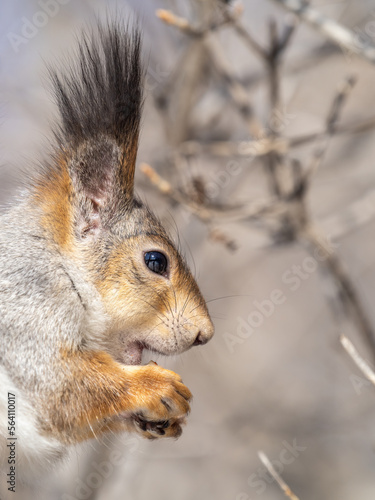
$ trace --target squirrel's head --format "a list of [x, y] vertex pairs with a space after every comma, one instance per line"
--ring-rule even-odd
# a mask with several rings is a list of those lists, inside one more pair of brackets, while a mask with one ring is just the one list
[[42, 210], [42, 224], [61, 251], [68, 253], [83, 267], [101, 296], [109, 319], [107, 344], [116, 346], [115, 355], [126, 364], [140, 364], [143, 347], [166, 355], [180, 353], [192, 346], [205, 343], [213, 336], [213, 327], [205, 302], [193, 277], [179, 252], [155, 216], [134, 195], [134, 176], [142, 102], [142, 70], [140, 62], [140, 35], [135, 28], [130, 36], [128, 30], [119, 25], [83, 36], [79, 52], [79, 61], [63, 76], [53, 73], [54, 89], [62, 120], [57, 134], [58, 145], [52, 166], [42, 175], [36, 185], [35, 199]]
[[194, 345], [204, 344], [213, 336], [213, 327], [205, 302], [191, 273], [176, 247], [167, 235], [159, 222], [149, 210], [139, 202], [134, 202], [132, 210], [112, 228], [109, 246], [107, 236], [101, 240], [101, 246], [96, 251], [97, 261], [92, 270], [97, 285], [111, 319], [113, 332], [119, 338], [122, 361], [128, 364], [140, 364], [143, 347], [166, 355], [180, 353]]

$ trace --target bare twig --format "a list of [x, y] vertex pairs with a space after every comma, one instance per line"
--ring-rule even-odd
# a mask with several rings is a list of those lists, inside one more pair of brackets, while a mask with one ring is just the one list
[[[271, 114], [280, 107], [280, 88], [279, 81], [280, 83], [279, 72], [279, 57], [281, 53], [281, 47], [278, 35], [276, 22], [272, 19], [269, 24], [269, 34], [270, 44], [269, 53], [266, 62], [268, 62], [269, 75], [270, 87], [270, 92]], [[273, 130], [272, 126], [270, 126], [273, 135], [276, 135], [277, 132]]]
[[[242, 142], [230, 141], [220, 141], [208, 142], [186, 141], [180, 145], [180, 151], [184, 154], [192, 154], [207, 153], [215, 156], [224, 157], [232, 156], [245, 157], [262, 156], [268, 154], [271, 150], [283, 154], [287, 153], [291, 149], [305, 145], [311, 142], [325, 138], [327, 132], [324, 130], [319, 132], [289, 138], [283, 137], [278, 138], [277, 141], [271, 141], [266, 137], [258, 140], [240, 141]], [[362, 122], [344, 124], [340, 125], [336, 124], [334, 128], [333, 136], [349, 134], [358, 134], [372, 131], [375, 127], [375, 118], [371, 118]]]
[[256, 138], [262, 137], [263, 129], [255, 116], [246, 90], [240, 82], [234, 77], [231, 69], [223, 54], [223, 52], [219, 46], [217, 40], [210, 36], [212, 32], [218, 27], [230, 22], [235, 22], [235, 16], [224, 16], [220, 22], [216, 24], [210, 24], [202, 29], [197, 29], [186, 19], [178, 16], [167, 10], [160, 9], [155, 13], [160, 19], [166, 23], [174, 26], [190, 36], [199, 37], [202, 44], [202, 48], [204, 47], [209, 55], [216, 70], [221, 77], [226, 81], [230, 95], [241, 115], [248, 125], [250, 134]]
[[[272, 125], [272, 118], [280, 106], [279, 68], [278, 54], [279, 46], [279, 42], [276, 22], [272, 19], [269, 24], [269, 47], [265, 61], [268, 70], [269, 80], [270, 114], [269, 112], [268, 128], [271, 141], [275, 141], [279, 134], [277, 130]], [[280, 198], [284, 192], [282, 184], [279, 179], [281, 156], [276, 154], [271, 150], [266, 157], [266, 164], [270, 188], [272, 195]]]
[[234, 21], [233, 24], [234, 28], [237, 33], [247, 44], [253, 52], [257, 55], [263, 60], [267, 55], [267, 54], [264, 48], [253, 38], [240, 21]]
[[236, 22], [238, 14], [234, 14], [230, 17], [226, 16], [215, 22], [211, 22], [206, 26], [199, 28], [195, 27], [185, 18], [175, 15], [172, 11], [163, 9], [158, 9], [156, 12], [157, 17], [164, 22], [169, 25], [173, 26], [177, 28], [184, 33], [191, 36], [198, 37], [204, 37], [208, 32], [215, 31], [229, 23]]
[[212, 36], [206, 36], [203, 43], [210, 57], [211, 61], [219, 76], [226, 82], [228, 90], [233, 102], [247, 125], [250, 135], [258, 139], [264, 135], [264, 131], [260, 122], [257, 118], [254, 113], [253, 107], [250, 101], [247, 91], [239, 81], [233, 77], [233, 71], [225, 57], [223, 52], [216, 38]]
[[368, 223], [375, 218], [375, 189], [370, 189], [360, 197], [362, 198], [356, 200], [338, 213], [332, 215], [324, 219], [321, 224], [325, 229], [325, 233], [330, 235], [332, 239], [337, 240], [352, 230], [357, 228], [361, 225]]
[[174, 191], [171, 184], [160, 176], [150, 165], [143, 163], [140, 167], [141, 171], [161, 193], [174, 197]]
[[239, 17], [239, 12], [233, 13], [229, 7], [226, 7], [224, 11], [224, 16], [232, 25], [237, 33], [245, 42], [250, 48], [253, 52], [263, 60], [267, 57], [267, 53], [265, 49], [255, 40], [249, 32], [243, 25]]
[[326, 126], [327, 134], [331, 135], [335, 132], [335, 128], [340, 116], [342, 110], [350, 94], [353, 89], [356, 82], [356, 78], [352, 75], [346, 78], [338, 87], [337, 92], [335, 96], [328, 114], [326, 121]]
[[[275, 142], [279, 139], [280, 133], [279, 128], [274, 127], [272, 122], [273, 118], [282, 108], [281, 103], [280, 80], [280, 76], [282, 57], [287, 47], [293, 33], [296, 25], [289, 24], [281, 37], [279, 37], [276, 22], [272, 19], [269, 24], [269, 47], [265, 61], [267, 65], [269, 78], [270, 116], [268, 123], [268, 132], [271, 142]], [[287, 161], [285, 161], [285, 155], [271, 151], [265, 158], [270, 187], [272, 195], [279, 199], [288, 198], [290, 187], [287, 182], [291, 172]], [[299, 223], [299, 219], [293, 216], [297, 213], [292, 210], [288, 210], [280, 219], [280, 230], [276, 234], [276, 240], [280, 239], [294, 239], [294, 235]]]
[[336, 133], [352, 133], [350, 134], [361, 133], [366, 132], [374, 129], [375, 127], [375, 118], [371, 118], [371, 119], [359, 123], [349, 124], [336, 129]]
[[212, 220], [214, 217], [214, 213], [207, 210], [201, 204], [192, 202], [191, 199], [185, 196], [179, 192], [173, 189], [170, 183], [158, 175], [156, 171], [151, 166], [143, 163], [140, 168], [143, 173], [160, 192], [186, 208], [200, 219], [203, 223], [207, 225], [209, 233], [209, 238], [213, 241], [220, 243], [227, 247], [230, 251], [234, 251], [237, 249], [237, 245], [234, 240], [225, 235], [220, 229], [212, 227]]
[[356, 82], [355, 77], [349, 75], [338, 87], [337, 92], [333, 100], [326, 119], [326, 131], [323, 137], [324, 141], [322, 146], [314, 152], [307, 168], [306, 177], [308, 180], [319, 167], [323, 161], [329, 146], [331, 139], [335, 133], [338, 120], [345, 104]]
[[340, 335], [340, 341], [345, 350], [365, 377], [375, 386], [375, 373], [366, 361], [362, 358], [353, 344], [345, 335]]
[[287, 48], [290, 43], [296, 29], [298, 27], [299, 21], [298, 17], [294, 15], [290, 15], [287, 19], [284, 28], [284, 30], [279, 39], [278, 49], [279, 53], [279, 58], [285, 52]]
[[201, 205], [197, 203], [180, 191], [173, 188], [171, 184], [160, 176], [150, 165], [144, 163], [140, 165], [140, 170], [161, 193], [168, 196], [172, 200], [183, 206], [205, 223], [211, 223], [216, 220], [231, 222], [254, 219], [266, 214], [276, 216], [283, 214], [286, 209], [279, 201], [274, 199], [264, 200], [259, 200], [251, 204], [225, 205]]
[[[363, 122], [337, 126], [336, 125], [334, 135], [352, 134], [356, 134], [370, 131], [375, 128], [375, 118], [372, 118]], [[291, 148], [302, 146], [316, 140], [324, 138], [326, 134], [326, 131], [320, 132], [293, 137], [289, 139], [288, 143]]]
[[271, 462], [263, 451], [258, 451], [258, 456], [261, 461], [275, 481], [277, 482], [279, 486], [286, 496], [292, 500], [299, 500], [299, 498], [294, 494], [290, 488], [278, 473], [273, 466]]
[[212, 228], [209, 233], [209, 239], [215, 242], [222, 244], [232, 252], [237, 250], [238, 249], [238, 245], [237, 244], [234, 240], [230, 238], [219, 229], [217, 228]]
[[325, 266], [329, 273], [334, 279], [340, 293], [339, 296], [343, 304], [345, 312], [350, 320], [351, 317], [370, 349], [374, 360], [375, 360], [375, 337], [372, 325], [363, 307], [360, 299], [350, 277], [348, 275], [337, 254], [332, 247], [328, 245], [326, 239], [322, 236], [317, 228], [310, 224], [306, 226], [304, 230], [300, 235], [300, 242], [308, 244], [313, 255], [317, 253], [322, 257], [320, 261], [322, 266]]
[[357, 54], [371, 63], [375, 63], [375, 47], [369, 40], [364, 43], [359, 41], [357, 35], [348, 29], [321, 14], [320, 12], [312, 7], [305, 0], [273, 0], [278, 4], [297, 15], [301, 19], [317, 30], [334, 43], [339, 46], [350, 55]]
[[278, 138], [272, 139], [268, 137], [261, 138], [263, 139], [237, 142], [233, 141], [218, 141], [206, 143], [195, 141], [186, 141], [180, 145], [180, 153], [187, 155], [208, 154], [220, 157], [236, 156], [245, 157], [250, 161], [252, 158], [264, 156], [272, 152], [282, 155], [287, 153], [289, 150], [289, 144], [287, 139], [283, 138]]
[[164, 22], [177, 28], [185, 33], [189, 35], [193, 35], [195, 36], [200, 33], [191, 25], [187, 19], [180, 17], [176, 15], [172, 12], [168, 10], [162, 9], [158, 9], [156, 12], [157, 17]]

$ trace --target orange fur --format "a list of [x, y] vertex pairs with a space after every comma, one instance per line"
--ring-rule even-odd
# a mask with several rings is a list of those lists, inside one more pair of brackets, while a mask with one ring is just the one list
[[121, 174], [120, 179], [121, 184], [125, 193], [129, 193], [129, 188], [134, 185], [134, 180], [136, 161], [138, 149], [138, 136], [133, 136], [131, 142], [131, 143], [124, 147], [122, 147], [122, 157], [120, 169]]
[[[131, 256], [136, 254], [140, 245], [140, 240], [143, 236], [135, 236], [127, 239], [115, 248], [108, 259], [102, 273], [98, 275], [95, 283], [101, 295], [107, 310], [114, 322], [113, 324], [114, 328], [121, 324], [125, 309], [128, 313], [137, 312], [138, 323], [142, 317], [144, 329], [148, 322], [154, 322], [155, 316], [150, 314], [150, 306], [154, 311], [157, 310], [159, 314], [165, 313], [171, 300], [169, 296], [170, 292], [168, 285], [161, 280], [160, 283], [153, 283], [153, 289], [148, 292], [145, 289], [140, 292], [137, 286], [132, 285], [130, 276], [124, 271], [130, 271], [136, 267], [131, 260]], [[173, 248], [168, 248], [169, 252], [173, 252]], [[155, 236], [155, 243], [158, 244], [158, 240]]]
[[[180, 432], [179, 425], [189, 410], [190, 391], [183, 385], [179, 376], [175, 373], [155, 365], [129, 367], [121, 365], [105, 352], [63, 350], [61, 352], [62, 370], [67, 373], [63, 391], [51, 394], [48, 400], [48, 408], [43, 408], [43, 415], [50, 415], [43, 427], [45, 433], [51, 434], [63, 442], [76, 443], [110, 430], [125, 430], [131, 426], [129, 416], [141, 414], [153, 421], [171, 421], [168, 433], [176, 435]], [[167, 406], [161, 402], [162, 398], [168, 401]], [[121, 422], [121, 416], [126, 413]], [[146, 437], [151, 437], [148, 431]]]
[[54, 242], [63, 249], [68, 250], [72, 250], [73, 240], [72, 226], [73, 222], [73, 211], [71, 202], [73, 195], [73, 189], [67, 166], [64, 160], [60, 160], [60, 168], [53, 171], [50, 177], [44, 177], [43, 182], [37, 185], [34, 196], [35, 202], [41, 207], [43, 214], [41, 220], [41, 224], [48, 233], [52, 235]]

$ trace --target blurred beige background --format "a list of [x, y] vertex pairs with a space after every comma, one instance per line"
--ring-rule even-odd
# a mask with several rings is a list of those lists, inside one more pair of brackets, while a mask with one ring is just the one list
[[[33, 487], [21, 488], [10, 498], [125, 500], [278, 500], [284, 495], [266, 474], [256, 452], [263, 449], [274, 462], [300, 500], [373, 500], [375, 496], [375, 389], [361, 382], [360, 375], [337, 342], [341, 330], [348, 334], [366, 357], [366, 350], [354, 328], [337, 323], [327, 298], [333, 295], [332, 284], [313, 271], [294, 292], [283, 278], [285, 272], [302, 263], [308, 254], [296, 244], [274, 247], [267, 246], [261, 233], [249, 225], [227, 224], [224, 230], [237, 242], [238, 250], [233, 254], [219, 244], [208, 241], [205, 227], [181, 208], [171, 208], [138, 173], [138, 189], [175, 235], [177, 226], [183, 248], [195, 271], [206, 300], [224, 298], [208, 304], [216, 326], [216, 335], [210, 344], [173, 359], [156, 359], [157, 362], [180, 373], [194, 395], [192, 412], [183, 435], [177, 442], [143, 442], [131, 436], [121, 436], [74, 451], [65, 465]], [[140, 15], [145, 37], [145, 57], [149, 62], [149, 82], [138, 162], [158, 163], [169, 147], [152, 97], [154, 79], [159, 86], [172, 69], [184, 44], [184, 37], [159, 22], [154, 13], [157, 8], [172, 8], [177, 12], [188, 14], [187, 2], [160, 0], [104, 1], [96, 0], [64, 0], [55, 16], [16, 52], [9, 41], [9, 33], [20, 34], [26, 17], [29, 21], [41, 8], [37, 0], [3, 0], [1, 5], [0, 88], [1, 115], [0, 138], [0, 198], [6, 204], [20, 184], [21, 170], [30, 169], [41, 156], [55, 110], [46, 88], [45, 62], [59, 61], [67, 55], [80, 26], [115, 9], [122, 15], [135, 11]], [[346, 266], [374, 325], [375, 254], [374, 241], [375, 220], [370, 215], [374, 207], [375, 169], [375, 132], [334, 138], [322, 166], [314, 180], [309, 197], [310, 211], [327, 233]], [[283, 92], [290, 120], [286, 132], [290, 136], [320, 129], [338, 82], [348, 74], [355, 74], [359, 79], [342, 117], [347, 122], [375, 116], [375, 66], [339, 50], [321, 50], [327, 41], [304, 25], [298, 31], [286, 62]], [[230, 32], [222, 32], [219, 37], [239, 77], [255, 82], [250, 88], [259, 116], [264, 116], [264, 87], [258, 79], [263, 69]], [[359, 33], [374, 16], [375, 0], [328, 2], [317, 0], [311, 3], [329, 16]], [[254, 303], [267, 300], [275, 289], [281, 290], [285, 299], [250, 337], [229, 349], [226, 334], [238, 335], [238, 331], [255, 308]], [[269, 14], [282, 21], [286, 13], [267, 0], [245, 0], [244, 22], [258, 40], [264, 41]], [[250, 199], [263, 192], [264, 180], [256, 165], [251, 178], [245, 172], [219, 194]], [[220, 115], [220, 133], [229, 137], [237, 136], [237, 125], [224, 110]], [[218, 166], [206, 165], [203, 159], [194, 166], [214, 182]], [[361, 223], [352, 223], [352, 210], [369, 211]], [[121, 450], [121, 459], [114, 465], [112, 449]], [[304, 159], [310, 148], [302, 148], [295, 154]]]

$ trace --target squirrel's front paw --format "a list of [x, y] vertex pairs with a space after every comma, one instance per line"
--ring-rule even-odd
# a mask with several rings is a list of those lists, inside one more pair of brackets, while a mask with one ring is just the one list
[[152, 439], [163, 437], [172, 437], [176, 438], [180, 436], [182, 432], [181, 426], [190, 410], [189, 402], [193, 396], [188, 388], [182, 383], [180, 376], [173, 372], [162, 368], [155, 364], [150, 364], [145, 366], [139, 366], [132, 368], [132, 384], [129, 392], [132, 397], [132, 410], [131, 418], [137, 430], [145, 437]]
[[185, 418], [183, 418], [161, 421], [146, 421], [142, 415], [136, 415], [133, 417], [133, 421], [139, 433], [144, 437], [151, 439], [157, 439], [163, 437], [171, 437], [177, 439], [182, 433], [182, 425], [185, 424]]

